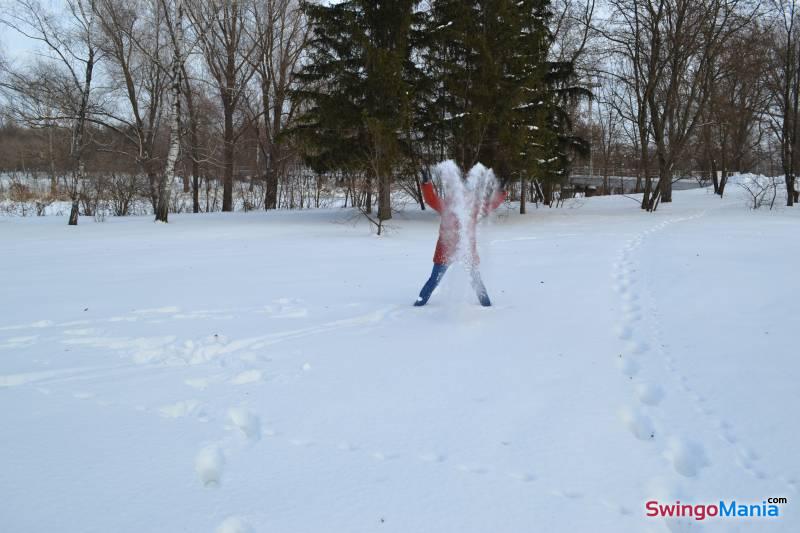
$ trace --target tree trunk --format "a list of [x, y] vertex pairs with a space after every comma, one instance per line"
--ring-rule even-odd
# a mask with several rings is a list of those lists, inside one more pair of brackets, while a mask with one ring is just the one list
[[77, 198], [73, 198], [72, 201], [71, 209], [69, 218], [68, 225], [73, 226], [78, 225], [79, 205], [79, 201]]
[[223, 193], [222, 212], [233, 212], [233, 176], [235, 149], [234, 142], [233, 107], [226, 105], [224, 112], [225, 116], [224, 125], [223, 168]]
[[710, 172], [715, 194], [716, 194], [721, 196], [720, 187], [720, 181], [718, 178], [716, 166], [714, 159], [712, 158], [709, 172]]
[[391, 205], [391, 180], [389, 172], [390, 171], [384, 170], [378, 178], [378, 216], [379, 220], [388, 220], [392, 218]]
[[154, 172], [148, 170], [147, 173], [148, 182], [151, 204], [153, 208], [154, 214], [158, 209], [159, 180]]
[[184, 94], [187, 110], [187, 114], [189, 122], [191, 166], [191, 179], [192, 205], [193, 213], [200, 213], [200, 178], [198, 136], [198, 127], [196, 110], [188, 75], [186, 71], [185, 60], [181, 65], [181, 77], [184, 83]]
[[[641, 207], [641, 209], [648, 210], [650, 209], [650, 198], [652, 187], [652, 181], [649, 173], [647, 141], [647, 132], [640, 129], [640, 159], [639, 163], [640, 175], [640, 179], [644, 179], [643, 197]], [[639, 179], [637, 180], [637, 189], [640, 185]], [[642, 128], [641, 123], [638, 127]]]
[[72, 134], [71, 155], [76, 160], [76, 170], [73, 176], [73, 181], [71, 193], [72, 205], [68, 225], [77, 225], [79, 214], [79, 201], [80, 187], [85, 175], [85, 163], [83, 155], [84, 146], [85, 126], [88, 112], [88, 108], [91, 85], [93, 75], [94, 59], [94, 49], [89, 47], [89, 55], [86, 65], [84, 81], [81, 93], [81, 101], [77, 117], [75, 121]]
[[421, 186], [419, 178], [415, 170], [414, 178], [415, 180], [415, 186], [417, 194], [417, 198], [419, 202], [422, 211], [426, 211], [426, 206], [424, 200], [421, 189]]
[[[182, 0], [177, 0], [175, 6], [175, 32], [173, 44], [174, 52], [172, 71], [172, 104], [169, 117], [170, 127], [170, 143], [164, 173], [159, 186], [159, 200], [155, 220], [167, 223], [169, 210], [170, 197], [175, 175], [175, 169], [180, 151], [181, 140], [180, 131], [181, 94], [182, 82], [181, 76], [182, 70], [183, 24], [182, 26], [183, 11]], [[186, 191], [187, 181], [184, 176], [184, 191]]]
[[644, 183], [642, 204], [641, 205], [641, 209], [648, 210], [648, 212], [651, 208], [651, 200], [652, 182], [652, 178], [649, 176], [645, 176]]
[[265, 205], [265, 210], [277, 209], [279, 181], [278, 178], [278, 169], [275, 167], [278, 160], [278, 146], [273, 142], [271, 142], [268, 151], [268, 161], [266, 162]]
[[553, 194], [553, 187], [551, 182], [549, 179], [545, 179], [543, 185], [542, 189], [543, 197], [543, 205], [551, 206]]
[[371, 178], [368, 176], [366, 176], [365, 180], [365, 184], [364, 197], [365, 195], [364, 204], [364, 210], [366, 214], [372, 214], [372, 193], [371, 186], [372, 188]]
[[786, 188], [787, 192], [787, 207], [792, 207], [797, 198], [797, 194], [794, 190], [795, 176], [788, 172], [785, 177]]
[[[668, 203], [672, 201], [672, 176], [671, 169], [672, 165], [668, 163], [663, 150], [659, 150], [658, 158], [659, 166], [659, 191], [660, 201], [664, 203]], [[655, 206], [653, 206], [651, 210], [655, 210]], [[654, 205], [655, 200], [651, 201]]]
[[48, 145], [49, 151], [50, 173], [50, 193], [51, 197], [55, 198], [57, 194], [58, 184], [58, 180], [55, 166], [55, 162], [53, 142], [53, 132], [54, 126], [50, 125], [48, 128]]
[[520, 211], [519, 209], [520, 214], [526, 214], [526, 181], [523, 175], [520, 178]]
[[671, 176], [669, 173], [667, 176], [660, 178], [660, 201], [663, 203], [668, 203], [672, 201], [672, 181]]
[[[192, 213], [200, 213], [200, 178], [194, 170], [192, 170]], [[196, 163], [192, 163], [192, 167], [194, 167]]]
[[[190, 128], [191, 156], [192, 190], [192, 197], [193, 213], [200, 213], [200, 203], [199, 199], [200, 193], [200, 175], [198, 137], [197, 124], [197, 118], [192, 107], [189, 111], [192, 123]], [[190, 94], [187, 90], [187, 108], [192, 104]]]

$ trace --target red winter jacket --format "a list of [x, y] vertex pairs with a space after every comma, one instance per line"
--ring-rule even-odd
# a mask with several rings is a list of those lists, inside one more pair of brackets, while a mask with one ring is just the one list
[[[433, 260], [437, 264], [447, 264], [451, 263], [458, 248], [460, 224], [457, 216], [448, 204], [439, 197], [432, 183], [422, 184], [422, 192], [425, 203], [441, 215], [441, 220], [438, 240]], [[470, 226], [467, 233], [469, 239], [473, 265], [477, 265], [480, 261], [477, 251], [475, 231], [479, 216], [484, 216], [497, 208], [505, 200], [507, 193], [502, 190], [494, 193], [485, 206], [483, 213], [480, 205], [474, 206], [470, 219]]]

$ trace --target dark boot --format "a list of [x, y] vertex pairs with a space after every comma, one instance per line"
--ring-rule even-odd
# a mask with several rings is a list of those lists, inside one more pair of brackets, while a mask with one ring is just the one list
[[434, 264], [431, 275], [423, 287], [417, 299], [413, 305], [416, 306], [425, 306], [430, 297], [442, 279], [448, 267], [446, 264]]

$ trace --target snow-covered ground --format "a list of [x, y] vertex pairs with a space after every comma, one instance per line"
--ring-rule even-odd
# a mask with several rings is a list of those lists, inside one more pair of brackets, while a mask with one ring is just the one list
[[[479, 308], [462, 271], [451, 271], [427, 308], [410, 306], [429, 273], [438, 221], [434, 212], [399, 212], [386, 236], [377, 238], [347, 210], [173, 216], [169, 225], [154, 225], [149, 218], [113, 218], [69, 228], [63, 218], [0, 218], [0, 530], [12, 532], [140, 533], [333, 532], [626, 532], [678, 530], [800, 532], [800, 385], [797, 337], [800, 324], [800, 210], [751, 211], [732, 185], [725, 201], [704, 190], [679, 192], [655, 214], [641, 213], [628, 197], [604, 197], [578, 201], [563, 209], [538, 209], [523, 217], [506, 210], [481, 230], [483, 275], [495, 307]], [[663, 521], [645, 516], [645, 502], [702, 504], [733, 500], [758, 504], [770, 497], [787, 497], [778, 518]]]

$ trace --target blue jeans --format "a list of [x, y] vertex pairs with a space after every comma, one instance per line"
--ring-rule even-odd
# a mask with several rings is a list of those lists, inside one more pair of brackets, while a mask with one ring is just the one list
[[[440, 264], [434, 263], [433, 269], [430, 277], [423, 287], [413, 306], [424, 306], [428, 301], [434, 291], [441, 281], [448, 268], [448, 264]], [[471, 284], [477, 295], [481, 305], [485, 307], [492, 306], [486, 289], [482, 281], [479, 270], [473, 266], [470, 270], [471, 280]]]

